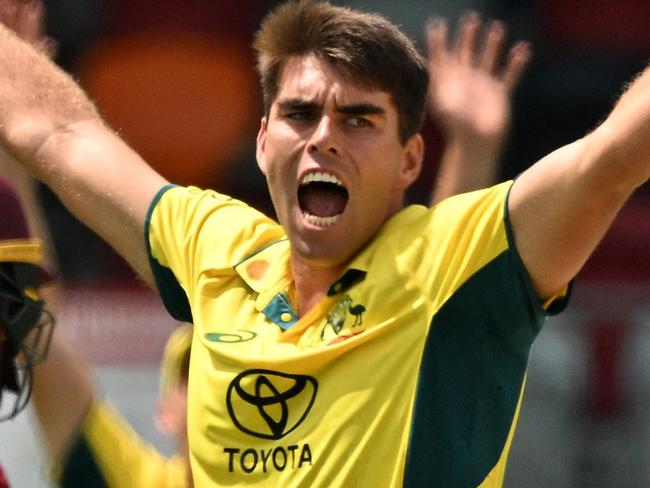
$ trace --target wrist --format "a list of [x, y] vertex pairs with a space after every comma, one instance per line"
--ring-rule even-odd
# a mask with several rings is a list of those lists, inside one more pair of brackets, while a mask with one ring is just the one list
[[446, 149], [453, 152], [461, 159], [465, 159], [473, 161], [495, 160], [499, 157], [504, 141], [504, 137], [489, 137], [466, 133], [462, 134], [456, 133], [454, 134], [445, 134], [445, 145]]

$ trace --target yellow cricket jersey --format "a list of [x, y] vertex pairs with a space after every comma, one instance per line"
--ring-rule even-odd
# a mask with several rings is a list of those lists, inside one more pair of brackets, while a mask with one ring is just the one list
[[181, 457], [165, 458], [151, 446], [146, 444], [109, 405], [94, 404], [84, 420], [81, 431], [62, 464], [55, 469], [57, 486], [64, 488], [188, 488], [187, 463]]
[[454, 197], [430, 209], [410, 205], [392, 218], [331, 286], [325, 299], [299, 318], [290, 299], [289, 243], [281, 226], [241, 202], [211, 191], [170, 186], [163, 188], [150, 207], [146, 232], [154, 275], [167, 308], [177, 319], [194, 323], [188, 406], [189, 439], [193, 474], [197, 487], [436, 487], [451, 488], [500, 487], [523, 388], [529, 349], [545, 318], [510, 236], [506, 205], [509, 182], [490, 189]]

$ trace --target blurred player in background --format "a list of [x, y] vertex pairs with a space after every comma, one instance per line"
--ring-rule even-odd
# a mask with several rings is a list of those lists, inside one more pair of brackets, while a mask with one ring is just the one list
[[[54, 272], [52, 250], [43, 239], [46, 235], [44, 221], [37, 207], [32, 178], [21, 169], [11, 165], [7, 154], [0, 148], [0, 383], [0, 420], [12, 419], [25, 407], [33, 392], [34, 375], [33, 368], [47, 356], [55, 320], [46, 306], [42, 295], [47, 295], [48, 301], [53, 300], [53, 287], [41, 291], [41, 286], [49, 283]], [[40, 2], [31, 3], [10, 1], [0, 3], [0, 21], [18, 29], [24, 38], [44, 52], [52, 52], [51, 40], [42, 35], [43, 8]], [[0, 488], [4, 488], [8, 483], [0, 466]]]
[[[43, 268], [45, 252], [42, 241], [31, 237], [18, 197], [8, 183], [0, 177], [0, 272], [0, 422], [12, 419], [24, 409], [32, 393], [34, 366], [44, 359], [47, 353], [55, 321], [41, 297], [41, 287], [50, 280], [50, 273]], [[0, 487], [7, 486], [7, 481], [0, 467]]]
[[155, 423], [162, 432], [174, 438], [176, 445], [176, 455], [167, 458], [142, 440], [109, 403], [102, 401], [92, 385], [92, 370], [70, 344], [65, 344], [59, 337], [53, 340], [48, 359], [35, 370], [34, 379], [33, 404], [52, 467], [53, 479], [61, 488], [79, 488], [105, 486], [109, 488], [187, 488], [192, 486], [187, 447], [186, 412], [187, 386], [192, 328], [183, 324], [170, 335], [161, 363], [160, 396]]

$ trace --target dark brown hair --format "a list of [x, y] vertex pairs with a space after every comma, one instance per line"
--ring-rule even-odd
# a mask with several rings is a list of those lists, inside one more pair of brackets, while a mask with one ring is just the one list
[[265, 112], [267, 116], [279, 90], [278, 84], [284, 66], [289, 57], [311, 54], [329, 63], [352, 81], [361, 83], [369, 88], [389, 92], [399, 114], [399, 136], [402, 143], [418, 132], [423, 120], [428, 79], [426, 63], [413, 44], [394, 24], [378, 14], [367, 13], [312, 0], [290, 0], [280, 6], [265, 18], [253, 44], [258, 56], [258, 69], [261, 79]]

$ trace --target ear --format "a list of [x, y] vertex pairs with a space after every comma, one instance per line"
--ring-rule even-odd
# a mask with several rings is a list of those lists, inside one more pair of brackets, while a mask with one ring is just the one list
[[420, 173], [424, 156], [424, 142], [422, 136], [419, 134], [414, 134], [406, 143], [404, 147], [405, 158], [404, 159], [404, 163], [400, 171], [398, 182], [400, 189], [404, 190], [410, 186], [418, 177]]
[[266, 159], [265, 152], [267, 133], [267, 121], [266, 117], [262, 117], [260, 124], [260, 128], [258, 132], [256, 144], [256, 158], [258, 166], [262, 172], [266, 175]]

